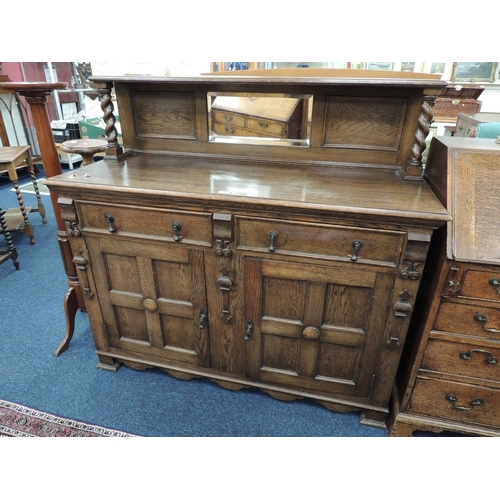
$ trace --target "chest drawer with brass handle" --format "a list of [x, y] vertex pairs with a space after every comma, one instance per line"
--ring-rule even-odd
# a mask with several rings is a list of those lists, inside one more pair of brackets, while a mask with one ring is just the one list
[[444, 302], [440, 306], [439, 313], [434, 325], [434, 330], [445, 332], [454, 333], [462, 335], [481, 337], [496, 340], [500, 340], [500, 310], [497, 308], [462, 303]]
[[442, 373], [453, 374], [492, 381], [499, 380], [500, 376], [500, 366], [498, 363], [500, 356], [500, 343], [498, 347], [483, 346], [479, 344], [446, 341], [435, 339], [430, 339], [425, 352], [421, 365], [421, 369]]
[[438, 380], [423, 378], [417, 378], [410, 405], [410, 409], [415, 413], [453, 420], [500, 426], [500, 391], [482, 386], [463, 384], [446, 380]]

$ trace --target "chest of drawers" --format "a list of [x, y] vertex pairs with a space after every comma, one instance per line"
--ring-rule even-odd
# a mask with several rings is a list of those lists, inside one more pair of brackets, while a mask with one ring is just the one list
[[436, 192], [453, 214], [454, 220], [437, 233], [430, 250], [433, 256], [424, 279], [427, 285], [426, 291], [419, 299], [411, 329], [415, 332], [414, 342], [408, 346], [403, 356], [395, 393], [391, 429], [392, 436], [409, 435], [416, 429], [436, 431], [446, 430], [476, 435], [500, 435], [500, 290], [500, 240], [496, 231], [499, 209], [495, 194], [500, 182], [500, 147], [492, 140], [443, 138], [434, 140], [430, 154], [427, 175]]
[[460, 137], [476, 137], [476, 126], [481, 123], [500, 122], [500, 113], [479, 112], [477, 113], [460, 113], [458, 114], [456, 130], [453, 136]]
[[[323, 78], [205, 77], [184, 80], [168, 79], [117, 78], [116, 84], [125, 153], [108, 151], [105, 159], [78, 171], [52, 177], [45, 182], [58, 199], [96, 345], [100, 368], [115, 370], [120, 363], [136, 368], [158, 367], [179, 378], [207, 377], [227, 389], [258, 388], [282, 400], [310, 398], [335, 411], [361, 411], [365, 424], [385, 427], [393, 385], [433, 231], [450, 220], [448, 213], [421, 177], [420, 140], [431, 103], [443, 85], [440, 81], [375, 79], [352, 80]], [[211, 97], [229, 94], [262, 95], [278, 104], [285, 95], [303, 96], [294, 105], [308, 105], [310, 141], [246, 141], [244, 137], [228, 142], [210, 140]], [[233, 117], [232, 122], [251, 129], [252, 120]], [[109, 93], [112, 83], [104, 78], [95, 84]]]
[[233, 136], [266, 137], [301, 139], [302, 115], [302, 103], [300, 99], [287, 97], [273, 99], [271, 104], [269, 99], [254, 97], [217, 96], [212, 105], [212, 129], [215, 134]]

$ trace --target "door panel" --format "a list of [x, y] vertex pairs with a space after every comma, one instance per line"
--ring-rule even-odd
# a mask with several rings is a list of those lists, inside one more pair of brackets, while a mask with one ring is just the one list
[[263, 381], [318, 391], [368, 397], [373, 376], [376, 369], [379, 349], [384, 331], [383, 327], [387, 314], [395, 278], [394, 274], [356, 269], [352, 266], [326, 267], [275, 261], [269, 263], [259, 259], [247, 258], [245, 268], [246, 317], [254, 322], [254, 330], [246, 348], [249, 362], [248, 375]]
[[155, 356], [167, 360], [205, 366], [209, 366], [208, 328], [200, 328], [199, 320], [202, 309], [207, 310], [204, 280], [204, 259], [202, 251], [151, 243], [147, 245], [125, 242], [116, 237], [102, 238], [88, 236], [87, 240], [92, 264], [95, 269], [95, 279], [103, 317], [109, 333], [109, 345], [126, 351]]

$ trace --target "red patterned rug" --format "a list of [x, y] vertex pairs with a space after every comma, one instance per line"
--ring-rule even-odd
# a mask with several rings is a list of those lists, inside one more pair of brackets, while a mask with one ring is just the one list
[[63, 418], [27, 407], [6, 401], [0, 399], [0, 437], [132, 437], [135, 435], [94, 425], [87, 424], [74, 420]]

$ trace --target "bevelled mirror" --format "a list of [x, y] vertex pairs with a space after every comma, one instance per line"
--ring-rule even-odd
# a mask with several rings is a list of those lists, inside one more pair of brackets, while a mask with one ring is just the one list
[[209, 127], [209, 142], [308, 147], [310, 139], [310, 124], [312, 109], [312, 95], [245, 93], [222, 93], [212, 92], [207, 94]]

